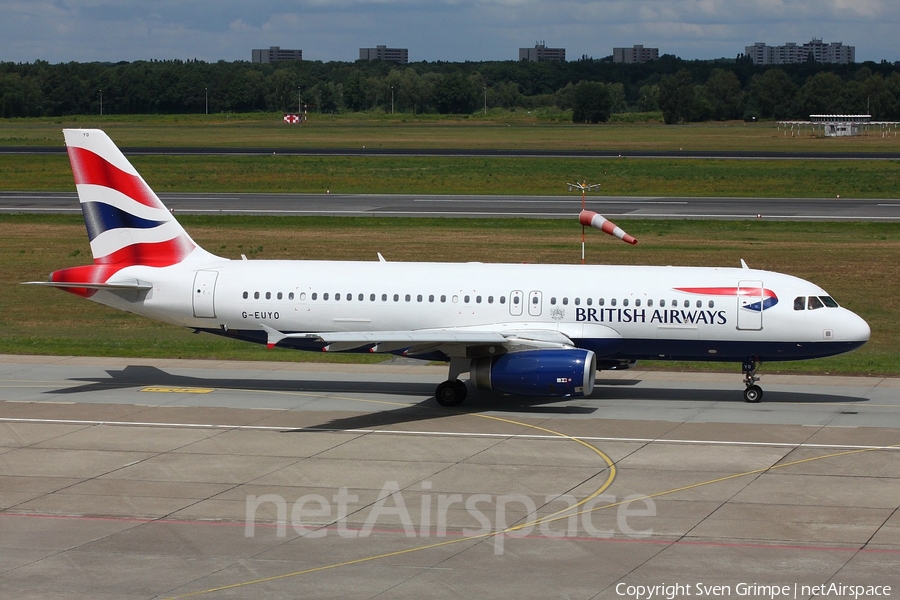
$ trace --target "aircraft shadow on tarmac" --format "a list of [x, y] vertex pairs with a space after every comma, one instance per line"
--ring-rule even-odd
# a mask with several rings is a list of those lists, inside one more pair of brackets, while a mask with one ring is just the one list
[[[641, 380], [597, 380], [594, 392], [588, 397], [574, 400], [580, 403], [600, 401], [600, 405], [571, 404], [572, 399], [505, 395], [477, 389], [470, 390], [466, 403], [454, 408], [441, 408], [434, 399], [434, 384], [392, 382], [201, 378], [168, 373], [155, 367], [134, 365], [120, 370], [106, 370], [109, 377], [73, 378], [69, 380], [85, 384], [47, 392], [55, 394], [81, 394], [153, 386], [272, 392], [290, 392], [336, 394], [382, 394], [421, 399], [415, 404], [334, 420], [319, 427], [323, 429], [356, 429], [432, 419], [436, 417], [487, 411], [525, 413], [539, 415], [592, 414], [603, 409], [602, 402], [634, 401], [715, 403], [733, 403], [737, 406], [760, 407], [744, 404], [740, 389], [722, 389], [658, 388], [636, 387]], [[869, 401], [865, 398], [815, 393], [777, 391], [767, 391], [764, 404], [809, 404], [832, 403], [854, 404]]]

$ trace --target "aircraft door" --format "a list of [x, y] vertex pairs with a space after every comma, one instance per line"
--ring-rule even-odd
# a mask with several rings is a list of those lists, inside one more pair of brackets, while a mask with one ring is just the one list
[[524, 296], [522, 291], [514, 291], [510, 293], [509, 302], [509, 308], [511, 316], [521, 316], [523, 312]]
[[528, 311], [530, 316], [540, 316], [542, 311], [542, 291], [531, 291], [529, 295], [528, 304]]
[[742, 330], [761, 330], [763, 327], [762, 319], [763, 311], [763, 283], [760, 281], [740, 281], [738, 286], [737, 295], [738, 308], [737, 311], [737, 329]]
[[198, 270], [195, 275], [193, 290], [193, 311], [194, 317], [201, 318], [216, 318], [214, 299], [216, 281], [217, 279], [218, 271]]

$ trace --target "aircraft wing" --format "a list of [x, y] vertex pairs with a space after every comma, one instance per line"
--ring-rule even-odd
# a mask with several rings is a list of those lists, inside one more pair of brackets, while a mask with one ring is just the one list
[[[271, 348], [286, 339], [300, 339], [317, 341], [327, 344], [325, 351], [342, 351], [372, 346], [372, 352], [389, 352], [401, 350], [410, 355], [440, 351], [450, 356], [473, 356], [493, 346], [501, 346], [505, 352], [544, 348], [571, 348], [575, 345], [569, 335], [548, 324], [527, 324], [517, 323], [510, 326], [504, 324], [457, 328], [409, 330], [296, 333], [282, 333], [266, 325], [262, 325], [268, 336], [267, 345]], [[604, 326], [599, 336], [594, 332], [594, 337], [619, 337], [618, 333]]]

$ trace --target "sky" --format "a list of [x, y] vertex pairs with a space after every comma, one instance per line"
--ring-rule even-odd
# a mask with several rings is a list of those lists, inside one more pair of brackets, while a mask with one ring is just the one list
[[565, 48], [567, 60], [611, 56], [613, 47], [628, 47], [639, 44], [687, 59], [732, 58], [757, 41], [776, 46], [789, 42], [801, 44], [815, 38], [856, 46], [856, 61], [900, 61], [900, 0], [887, 0], [434, 0], [429, 2], [399, 0], [0, 0], [0, 62], [69, 62], [197, 59], [210, 62], [250, 60], [252, 48], [300, 48], [306, 60], [355, 61], [360, 47], [386, 46], [408, 48], [410, 61], [452, 61], [517, 60], [519, 47], [532, 47], [541, 40], [549, 47]]

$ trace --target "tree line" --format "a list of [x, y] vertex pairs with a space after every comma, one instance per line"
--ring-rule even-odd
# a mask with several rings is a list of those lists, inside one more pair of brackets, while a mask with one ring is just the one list
[[805, 118], [811, 114], [869, 114], [880, 120], [900, 120], [900, 63], [874, 62], [846, 65], [826, 65], [813, 62], [773, 67], [755, 67], [747, 57], [709, 61], [687, 61], [668, 55], [644, 64], [619, 64], [585, 57], [570, 62], [423, 62], [406, 65], [377, 61], [335, 62], [304, 61], [257, 64], [242, 61], [213, 63], [175, 60], [108, 63], [0, 63], [0, 116], [5, 118], [94, 114], [108, 114], [165, 114], [272, 111], [293, 113], [301, 107], [325, 113], [380, 110], [397, 112], [470, 114], [483, 109], [550, 108], [571, 112], [574, 122], [603, 122], [613, 113], [661, 111], [666, 123], [757, 118]]

